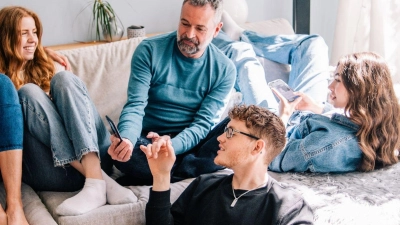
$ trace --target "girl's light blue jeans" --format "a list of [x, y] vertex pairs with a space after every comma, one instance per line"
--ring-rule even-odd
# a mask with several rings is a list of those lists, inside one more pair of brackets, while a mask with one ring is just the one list
[[110, 144], [110, 135], [103, 123], [95, 107], [90, 98], [85, 85], [77, 76], [67, 71], [63, 71], [55, 75], [51, 81], [50, 97], [38, 86], [30, 83], [23, 86], [18, 92], [22, 108], [25, 123], [24, 140], [23, 181], [37, 190], [56, 191], [72, 191], [82, 188], [84, 181], [84, 177], [77, 171], [71, 167], [66, 165], [75, 160], [81, 160], [82, 156], [90, 152], [96, 152], [101, 159], [103, 171], [109, 172], [111, 168], [111, 159], [107, 153], [107, 150]]
[[257, 59], [256, 56], [265, 58], [279, 63], [291, 65], [291, 70], [288, 82], [289, 86], [296, 91], [300, 91], [306, 93], [319, 103], [325, 102], [327, 97], [329, 73], [327, 72], [328, 68], [328, 48], [323, 39], [317, 35], [282, 35], [266, 36], [250, 31], [244, 31], [241, 36], [241, 41], [232, 41], [227, 35], [221, 32], [212, 42], [229, 57], [235, 64], [237, 71], [237, 80], [235, 85], [235, 89], [243, 94], [243, 103], [248, 105], [253, 104], [268, 108], [274, 112], [278, 112], [278, 102], [266, 82], [264, 69]]

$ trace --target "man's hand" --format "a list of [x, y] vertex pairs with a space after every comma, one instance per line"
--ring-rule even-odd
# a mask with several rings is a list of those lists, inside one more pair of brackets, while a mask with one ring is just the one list
[[144, 153], [146, 155], [151, 172], [153, 176], [153, 191], [162, 191], [169, 190], [170, 182], [170, 175], [172, 167], [176, 159], [175, 153], [169, 136], [163, 136], [152, 142], [152, 144], [148, 144], [147, 146], [141, 145], [140, 148]]
[[133, 150], [133, 145], [129, 139], [127, 139], [123, 138], [122, 143], [119, 138], [118, 138], [113, 135], [111, 135], [110, 140], [111, 140], [111, 144], [109, 148], [108, 149], [108, 153], [114, 161], [115, 160], [125, 162], [129, 160], [131, 158]]
[[65, 70], [73, 72], [72, 71], [71, 66], [68, 60], [68, 58], [63, 55], [60, 54], [53, 50], [49, 48], [44, 48], [45, 51], [49, 57], [60, 64], [65, 67]]

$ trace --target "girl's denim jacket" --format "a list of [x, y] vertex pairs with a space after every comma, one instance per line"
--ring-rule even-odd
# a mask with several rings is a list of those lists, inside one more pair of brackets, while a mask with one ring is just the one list
[[294, 171], [299, 172], [305, 171], [316, 172], [342, 172], [355, 171], [362, 159], [362, 152], [359, 147], [357, 138], [355, 135], [358, 130], [358, 126], [352, 122], [346, 117], [340, 114], [333, 114], [331, 118], [317, 114], [308, 114], [300, 117], [300, 123], [294, 126], [288, 133], [288, 143], [280, 154], [273, 160], [269, 166], [269, 170], [280, 172]]

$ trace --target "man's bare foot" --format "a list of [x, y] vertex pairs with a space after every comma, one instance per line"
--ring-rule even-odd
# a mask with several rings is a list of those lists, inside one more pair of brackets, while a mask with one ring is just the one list
[[11, 210], [7, 209], [7, 221], [8, 221], [7, 225], [29, 225], [24, 214], [22, 207], [16, 209], [15, 210]]

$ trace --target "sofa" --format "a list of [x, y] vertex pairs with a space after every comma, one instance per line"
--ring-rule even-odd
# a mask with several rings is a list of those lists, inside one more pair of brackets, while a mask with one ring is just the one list
[[[314, 210], [315, 224], [375, 224], [396, 225], [400, 224], [400, 163], [389, 167], [366, 173], [355, 172], [342, 174], [280, 173], [267, 172], [275, 179], [279, 181], [284, 185], [298, 190]], [[131, 57], [136, 47], [145, 37], [141, 37], [93, 46], [59, 51], [67, 56], [72, 66], [73, 72], [86, 83], [89, 93], [106, 125], [105, 115], [109, 116], [117, 123], [123, 106], [126, 100], [126, 93], [130, 70]], [[148, 198], [150, 186], [127, 186], [138, 198], [137, 202], [123, 205], [106, 205], [82, 215], [76, 216], [58, 216], [55, 212], [56, 207], [65, 199], [76, 194], [76, 192], [36, 192], [28, 185], [22, 184], [22, 198], [27, 219], [31, 225], [51, 225], [55, 224], [66, 225], [128, 225], [145, 224], [145, 216], [144, 211]], [[274, 34], [294, 34], [293, 30], [290, 24], [285, 19], [276, 19], [243, 25], [244, 28], [269, 35]], [[291, 67], [260, 58], [260, 62], [264, 66], [267, 80], [272, 80], [278, 77], [286, 81]], [[175, 201], [193, 179], [188, 179], [171, 184], [171, 202]], [[241, 95], [233, 90], [230, 105], [240, 102]], [[3, 185], [0, 185], [0, 203], [5, 207], [5, 193]], [[121, 172], [114, 168], [113, 179], [122, 176]], [[233, 171], [226, 169], [216, 172], [228, 174]]]

